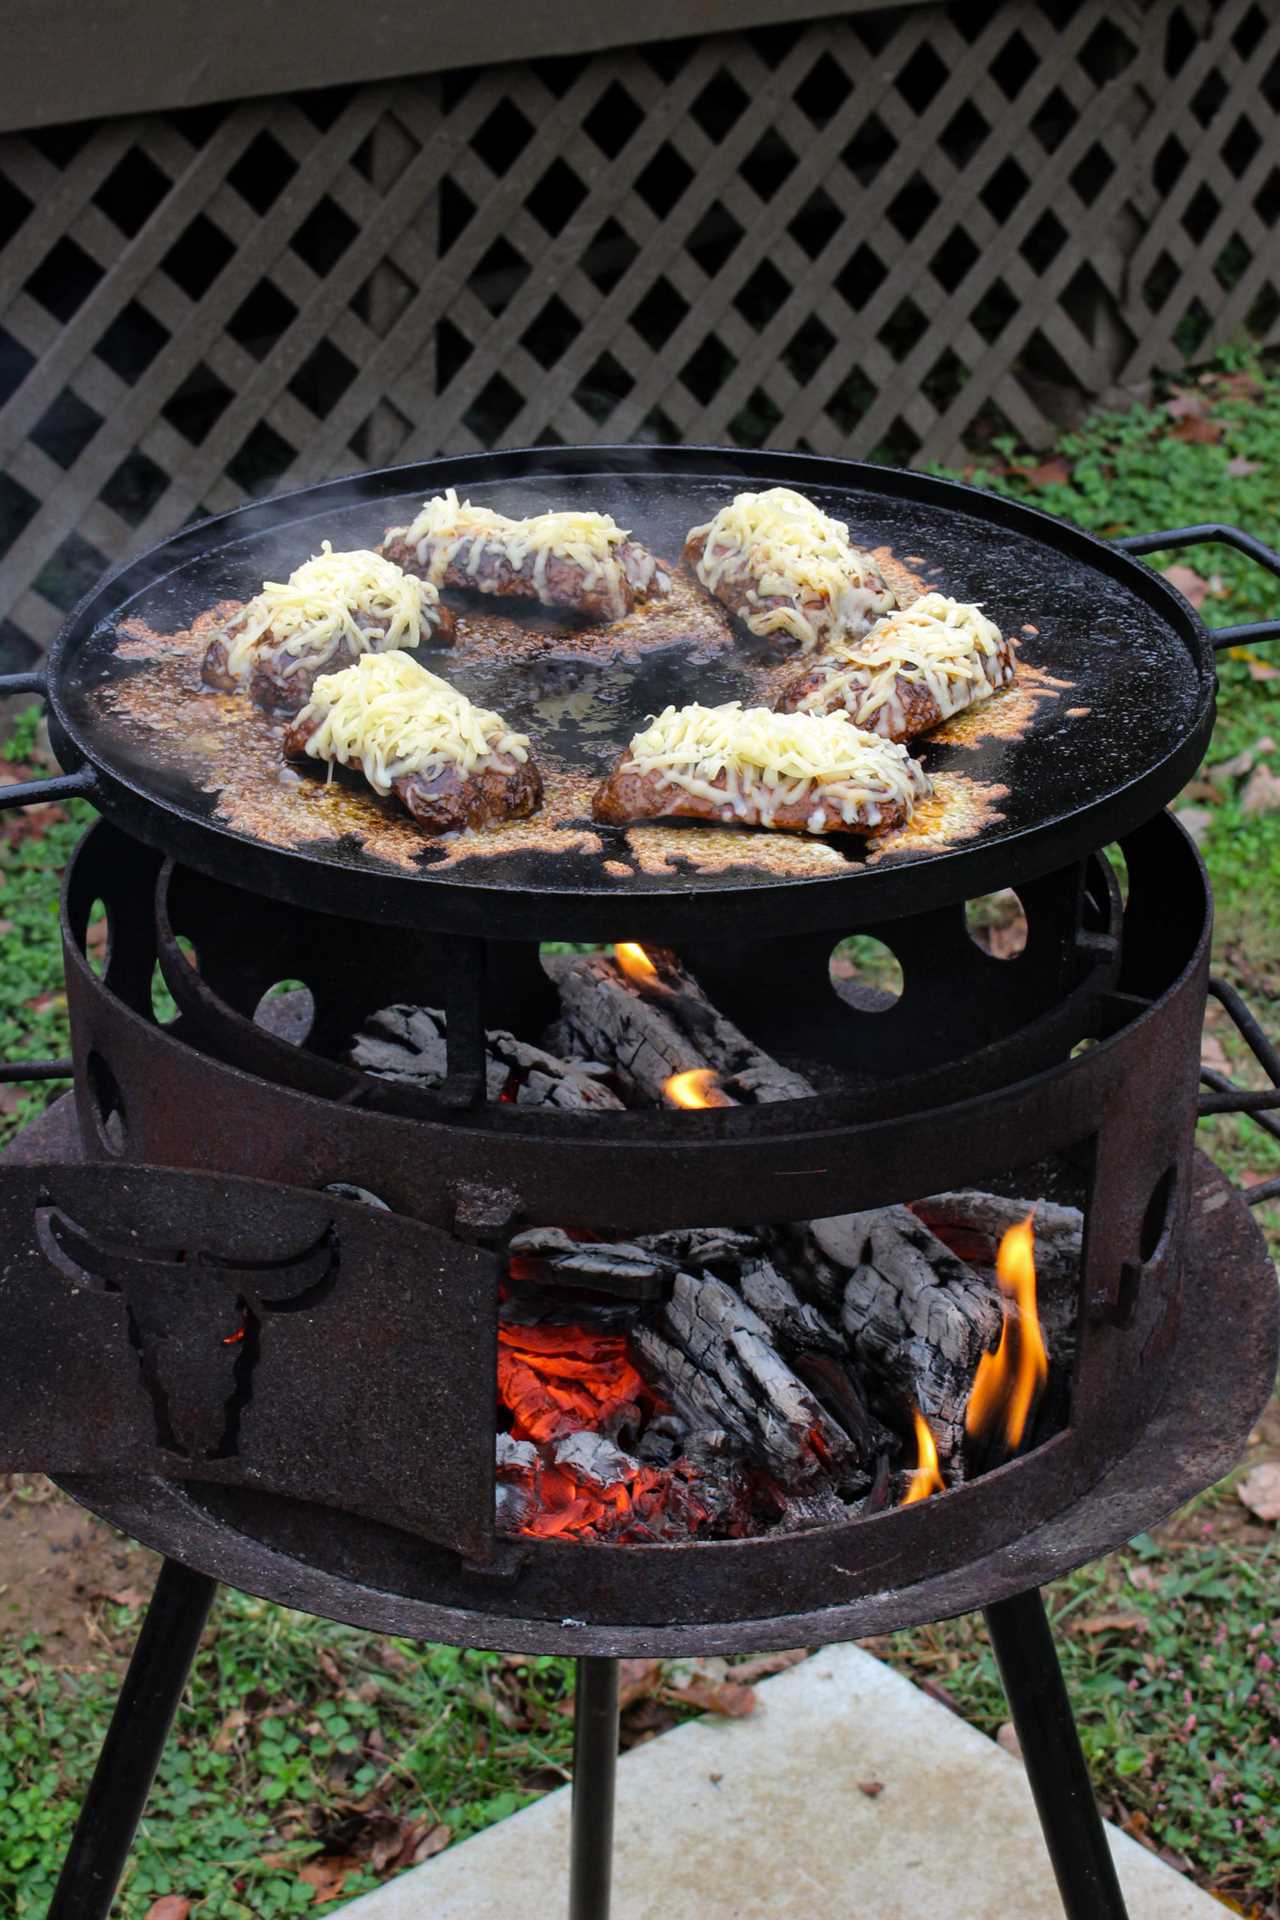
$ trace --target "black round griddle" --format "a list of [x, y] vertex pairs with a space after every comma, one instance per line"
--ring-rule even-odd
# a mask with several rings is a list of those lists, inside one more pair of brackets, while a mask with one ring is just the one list
[[[0, 806], [81, 791], [122, 828], [197, 868], [262, 893], [346, 915], [497, 938], [669, 939], [854, 927], [932, 907], [1045, 873], [1131, 830], [1173, 797], [1198, 765], [1212, 726], [1215, 680], [1210, 636], [1186, 602], [1130, 553], [1221, 537], [1280, 573], [1280, 558], [1234, 529], [1203, 527], [1135, 538], [1126, 553], [1024, 504], [917, 473], [800, 455], [679, 448], [553, 449], [440, 459], [314, 487], [192, 526], [106, 579], [70, 616], [46, 668], [52, 739], [67, 777], [0, 792]], [[537, 839], [494, 854], [477, 835], [474, 849], [441, 865], [429, 844], [409, 870], [370, 853], [355, 833], [284, 847], [226, 824], [195, 770], [158, 762], [152, 746], [111, 711], [103, 692], [139, 665], [120, 654], [119, 627], [131, 619], [172, 634], [221, 599], [248, 599], [266, 578], [282, 578], [327, 537], [338, 548], [378, 544], [387, 525], [408, 520], [422, 499], [445, 488], [513, 515], [569, 506], [610, 512], [644, 544], [674, 562], [689, 527], [707, 519], [738, 490], [790, 485], [848, 523], [855, 545], [888, 548], [936, 587], [975, 602], [1021, 643], [1024, 663], [1071, 686], [1040, 705], [1021, 737], [917, 746], [931, 773], [953, 770], [984, 786], [1007, 789], [977, 837], [868, 860], [860, 841], [832, 839], [840, 864], [817, 876], [780, 873], [766, 861], [757, 834], [741, 832], [730, 864], [703, 872], [676, 844], [700, 828], [684, 827], [662, 871], [631, 871], [621, 831], [601, 829], [602, 852], [550, 850]], [[424, 660], [535, 737], [535, 749], [563, 765], [601, 774], [647, 716], [665, 704], [752, 696], [748, 649], [738, 641], [715, 655], [669, 645], [620, 675], [604, 674], [584, 713], [548, 710], [545, 680], [491, 663], [467, 675], [440, 652]], [[46, 685], [34, 675], [11, 677], [0, 692]], [[1216, 637], [1269, 637], [1272, 624]]]

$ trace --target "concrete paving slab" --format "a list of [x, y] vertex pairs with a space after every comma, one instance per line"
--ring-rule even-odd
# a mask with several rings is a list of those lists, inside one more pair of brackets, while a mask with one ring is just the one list
[[[760, 1685], [757, 1713], [739, 1722], [707, 1719], [681, 1726], [626, 1756], [620, 1765], [613, 1920], [910, 1920], [945, 1914], [948, 1920], [1063, 1920], [1022, 1764], [869, 1654], [847, 1645], [832, 1648]], [[552, 1920], [566, 1909], [569, 1795], [565, 1788], [341, 1909], [342, 1920], [487, 1920], [522, 1914]], [[1220, 1920], [1222, 1907], [1127, 1837], [1107, 1830], [1133, 1920]], [[874, 1798], [860, 1791], [859, 1782], [882, 1783]]]

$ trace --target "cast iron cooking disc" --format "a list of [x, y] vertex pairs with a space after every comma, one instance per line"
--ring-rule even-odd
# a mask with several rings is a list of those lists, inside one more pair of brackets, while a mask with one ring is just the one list
[[[1130, 831], [1175, 796], [1200, 761], [1212, 722], [1215, 677], [1207, 634], [1187, 604], [1143, 564], [1033, 508], [927, 475], [801, 455], [678, 448], [545, 449], [441, 459], [314, 487], [190, 527], [108, 579], [74, 611], [49, 662], [52, 734], [64, 766], [92, 769], [94, 803], [127, 831], [200, 869], [262, 893], [343, 914], [442, 931], [506, 938], [678, 940], [850, 928], [942, 905], [1049, 872]], [[284, 847], [228, 825], [193, 770], [159, 763], [143, 736], [114, 716], [102, 692], [141, 668], [118, 651], [120, 621], [141, 619], [160, 633], [175, 633], [221, 599], [248, 599], [266, 578], [282, 578], [328, 537], [336, 548], [377, 545], [387, 525], [406, 522], [424, 497], [446, 489], [514, 515], [569, 506], [610, 512], [644, 544], [674, 563], [688, 527], [705, 521], [738, 490], [790, 485], [848, 524], [856, 545], [924, 558], [929, 582], [983, 609], [1022, 644], [1024, 662], [1070, 687], [1040, 704], [1020, 737], [988, 737], [973, 745], [923, 744], [930, 772], [956, 771], [988, 792], [1006, 790], [977, 836], [867, 860], [861, 841], [836, 838], [826, 871], [792, 874], [767, 865], [756, 833], [737, 832], [730, 863], [708, 872], [680, 856], [630, 866], [620, 830], [600, 830], [599, 851], [550, 850], [536, 839], [495, 854], [480, 835], [464, 859], [424, 844], [420, 864], [392, 865], [348, 835]], [[601, 773], [646, 717], [666, 703], [750, 696], [737, 645], [701, 665], [677, 644], [605, 686], [606, 724], [540, 717], [526, 670], [490, 665], [474, 684], [460, 671], [456, 683], [524, 729], [563, 765]], [[435, 653], [428, 664], [449, 673], [448, 655]]]

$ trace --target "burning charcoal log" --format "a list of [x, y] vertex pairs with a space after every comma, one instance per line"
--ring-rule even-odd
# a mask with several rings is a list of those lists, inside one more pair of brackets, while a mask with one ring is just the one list
[[956, 1470], [961, 1459], [964, 1414], [973, 1375], [981, 1354], [996, 1344], [1003, 1320], [999, 1296], [994, 1284], [965, 1265], [906, 1207], [893, 1207], [810, 1223], [815, 1239], [832, 1260], [849, 1271], [840, 1321], [860, 1362], [919, 1408], [934, 1433], [940, 1460]]
[[554, 1448], [552, 1458], [556, 1466], [571, 1473], [580, 1481], [585, 1481], [600, 1488], [606, 1488], [619, 1481], [629, 1481], [640, 1471], [641, 1461], [618, 1447], [613, 1441], [598, 1431], [581, 1430], [560, 1440]]
[[598, 953], [554, 960], [547, 967], [558, 988], [563, 1011], [553, 1044], [563, 1045], [566, 1052], [615, 1063], [624, 1091], [632, 1100], [662, 1102], [665, 1083], [678, 1074], [709, 1068], [716, 1072], [719, 1090], [732, 1103], [757, 1104], [809, 1096], [811, 1085], [764, 1053], [712, 1005], [694, 979], [673, 960], [655, 952], [648, 956], [648, 971], [631, 978], [613, 957]]
[[[507, 1098], [522, 1106], [618, 1110], [623, 1104], [604, 1082], [608, 1069], [589, 1060], [563, 1060], [500, 1029], [487, 1034], [487, 1096], [490, 1101]], [[405, 1082], [429, 1089], [442, 1085], [446, 1075], [447, 1018], [442, 1010], [395, 1005], [372, 1016], [351, 1049], [350, 1064], [375, 1076]]]
[[1034, 1213], [1034, 1250], [1039, 1312], [1053, 1361], [1053, 1391], [1051, 1398], [1065, 1419], [1064, 1401], [1077, 1343], [1077, 1294], [1083, 1258], [1083, 1214], [1077, 1208], [1043, 1200], [1010, 1198], [969, 1189], [935, 1195], [913, 1203], [911, 1208], [960, 1258], [986, 1275], [994, 1272], [998, 1247], [1004, 1234]]
[[1045, 1200], [1018, 1199], [970, 1189], [937, 1194], [911, 1203], [911, 1210], [969, 1264], [994, 1269], [998, 1244], [1004, 1233], [1034, 1212], [1034, 1252], [1038, 1282], [1075, 1282], [1080, 1272], [1083, 1238], [1083, 1215], [1079, 1209]]
[[644, 1463], [657, 1466], [669, 1465], [679, 1457], [686, 1455], [689, 1430], [686, 1422], [676, 1413], [657, 1414], [649, 1423], [636, 1448], [636, 1456]]
[[824, 1477], [841, 1486], [857, 1479], [860, 1462], [853, 1442], [783, 1359], [772, 1342], [767, 1324], [722, 1281], [680, 1274], [670, 1300], [659, 1315], [656, 1329], [639, 1328], [633, 1337], [637, 1356], [655, 1384], [694, 1426], [721, 1425], [789, 1491]]
[[533, 1492], [539, 1460], [536, 1447], [530, 1442], [516, 1440], [510, 1433], [498, 1432], [495, 1442], [495, 1467], [497, 1478], [495, 1494], [495, 1525], [501, 1532], [516, 1533], [524, 1530], [533, 1517], [536, 1503]]
[[567, 1285], [572, 1284], [595, 1291], [616, 1292], [631, 1300], [660, 1298], [678, 1271], [672, 1261], [662, 1259], [638, 1244], [577, 1241], [559, 1228], [533, 1228], [512, 1236], [508, 1251], [519, 1259], [521, 1270], [525, 1262], [535, 1262], [542, 1275]]
[[824, 1525], [830, 1525], [848, 1520], [859, 1509], [860, 1503], [850, 1504], [828, 1487], [789, 1494], [783, 1505], [777, 1529], [781, 1533], [793, 1533]]
[[819, 1353], [842, 1358], [846, 1351], [846, 1344], [842, 1335], [816, 1307], [802, 1300], [792, 1284], [766, 1256], [762, 1255], [743, 1265], [737, 1284], [743, 1298], [769, 1329], [780, 1349], [792, 1359], [798, 1354]]
[[719, 1271], [726, 1264], [736, 1270], [747, 1257], [759, 1250], [762, 1244], [761, 1235], [755, 1231], [712, 1227], [692, 1227], [670, 1230], [642, 1236], [643, 1247], [670, 1261], [674, 1269]]

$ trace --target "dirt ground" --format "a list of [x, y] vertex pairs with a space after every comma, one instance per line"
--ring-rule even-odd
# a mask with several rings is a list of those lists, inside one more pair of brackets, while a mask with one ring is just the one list
[[158, 1555], [122, 1537], [115, 1530], [74, 1503], [41, 1475], [0, 1475], [0, 1643], [38, 1631], [50, 1660], [71, 1667], [82, 1667], [118, 1657], [121, 1650], [105, 1632], [103, 1616], [108, 1604], [138, 1605], [147, 1599], [160, 1564]]

